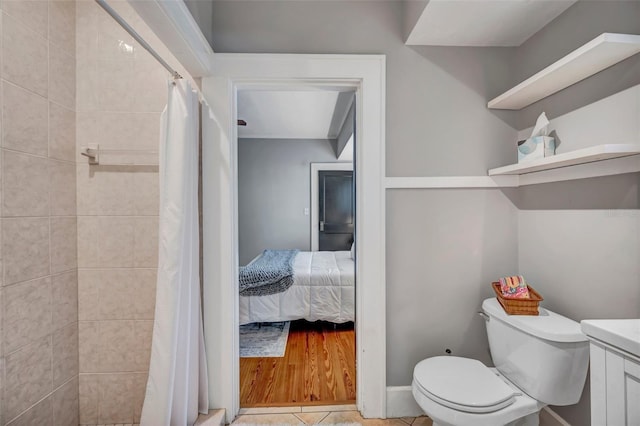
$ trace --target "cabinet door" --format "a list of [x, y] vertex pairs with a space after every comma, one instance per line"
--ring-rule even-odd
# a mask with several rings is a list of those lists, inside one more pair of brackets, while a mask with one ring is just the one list
[[618, 426], [629, 425], [626, 421], [625, 375], [624, 370], [624, 358], [617, 352], [607, 348], [606, 355], [606, 426]]
[[606, 349], [597, 344], [592, 341], [590, 345], [590, 379], [591, 401], [591, 425], [607, 425], [607, 411], [606, 364]]
[[625, 401], [626, 409], [626, 425], [640, 425], [640, 364], [626, 358], [624, 362]]

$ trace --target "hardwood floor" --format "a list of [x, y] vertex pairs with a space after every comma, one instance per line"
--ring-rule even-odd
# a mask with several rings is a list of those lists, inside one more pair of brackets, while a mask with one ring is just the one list
[[259, 407], [272, 406], [353, 404], [356, 397], [355, 352], [355, 333], [352, 323], [334, 325], [330, 323], [320, 322], [292, 321], [285, 356], [277, 358], [240, 358], [240, 407]]

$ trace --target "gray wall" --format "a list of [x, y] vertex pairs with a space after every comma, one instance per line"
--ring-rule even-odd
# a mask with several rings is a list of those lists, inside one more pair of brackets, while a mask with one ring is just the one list
[[336, 162], [336, 157], [329, 140], [310, 140], [288, 139], [284, 140], [262, 139], [240, 139], [238, 146], [238, 199], [239, 221], [239, 244], [240, 264], [245, 265], [265, 249], [291, 249], [310, 250], [310, 216], [304, 215], [304, 208], [310, 208], [310, 163], [315, 162]]
[[[403, 45], [403, 3], [394, 1], [350, 2], [307, 1], [303, 2], [213, 2], [213, 13], [204, 29], [216, 52], [325, 53], [387, 54], [386, 164], [387, 176], [484, 175], [488, 168], [513, 162], [515, 153], [510, 142], [515, 140], [516, 131], [507, 121], [515, 122], [515, 113], [490, 111], [485, 108], [489, 93], [495, 93], [507, 77], [512, 48], [414, 48]], [[510, 200], [498, 190], [463, 190], [441, 191], [412, 190], [387, 192], [387, 239], [388, 385], [410, 385], [413, 365], [424, 357], [442, 353], [449, 347], [455, 354], [488, 360], [482, 320], [475, 314], [483, 298], [490, 296], [489, 280], [517, 270], [517, 216]], [[458, 303], [440, 303], [452, 298], [452, 289], [464, 289]]]
[[[513, 59], [512, 83], [517, 83], [572, 51], [604, 32], [640, 34], [640, 1], [608, 0], [610, 1], [579, 1], [518, 48]], [[538, 102], [522, 110], [519, 115], [519, 128], [524, 128], [532, 125], [539, 114], [543, 111], [547, 112], [547, 116], [551, 119], [640, 83], [640, 55], [636, 55], [592, 77], [582, 81], [556, 94]], [[511, 88], [509, 84], [499, 90]]]
[[[515, 124], [515, 112], [491, 111], [486, 109], [487, 98], [500, 90], [509, 76], [511, 48], [474, 48], [408, 47], [403, 43], [403, 1], [279, 1], [259, 0], [255, 1], [214, 1], [210, 15], [195, 13], [215, 52], [256, 53], [302, 53], [385, 54], [387, 59], [386, 111], [386, 164], [388, 176], [486, 175], [486, 169], [510, 163], [515, 155], [509, 142], [515, 139], [514, 129], [508, 123]], [[189, 7], [198, 8], [200, 1], [187, 1]]]
[[[549, 184], [520, 188], [513, 200], [519, 210], [518, 218], [519, 270], [545, 297], [545, 306], [576, 320], [592, 318], [640, 318], [640, 174], [625, 175]], [[640, 34], [640, 1], [579, 1], [517, 49], [513, 64], [515, 82], [519, 81], [604, 32]], [[559, 128], [562, 152], [603, 143], [639, 142], [638, 123], [640, 119], [640, 110], [619, 96], [571, 114], [580, 118], [574, 123], [563, 117]], [[540, 112], [545, 111], [550, 119], [597, 101], [640, 83], [640, 55], [636, 55], [594, 76], [530, 106], [519, 113], [519, 129], [531, 126]], [[572, 425], [590, 425], [589, 390], [587, 385], [580, 403], [574, 406], [553, 408]], [[628, 120], [627, 113], [636, 113], [635, 120]], [[622, 97], [634, 97], [633, 91]]]
[[[491, 296], [488, 281], [520, 269], [544, 294], [548, 307], [577, 319], [611, 316], [639, 316], [638, 273], [628, 264], [640, 240], [638, 220], [638, 174], [602, 179], [543, 185], [512, 190], [388, 190], [387, 195], [387, 385], [410, 385], [413, 366], [420, 359], [452, 349], [454, 354], [488, 360], [486, 339], [481, 321], [475, 314], [483, 298]], [[596, 1], [578, 2], [519, 48], [408, 47], [403, 44], [405, 14], [414, 15], [402, 2], [392, 1], [325, 2], [213, 1], [212, 10], [197, 16], [216, 52], [323, 53], [384, 53], [387, 58], [386, 176], [486, 175], [486, 169], [515, 162], [516, 129], [528, 128], [543, 109], [553, 118], [640, 82], [639, 55], [519, 112], [487, 110], [486, 101], [604, 31], [640, 33], [640, 2]], [[573, 425], [589, 424], [588, 392], [579, 405], [558, 409]], [[620, 277], [611, 291], [606, 277]], [[556, 245], [558, 250], [538, 250]], [[606, 300], [606, 308], [594, 300]], [[593, 140], [593, 145], [607, 141]]]
[[388, 385], [407, 385], [411, 383], [413, 366], [419, 361], [427, 357], [446, 354], [447, 348], [455, 355], [470, 357], [490, 363], [486, 333], [483, 321], [477, 314], [482, 300], [493, 295], [489, 283], [498, 277], [508, 275], [517, 270], [517, 211], [509, 199], [500, 190], [424, 190], [404, 189], [387, 192], [387, 301], [388, 331], [387, 359]]

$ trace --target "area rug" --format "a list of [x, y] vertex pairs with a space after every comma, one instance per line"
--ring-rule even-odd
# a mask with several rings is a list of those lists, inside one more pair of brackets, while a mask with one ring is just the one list
[[240, 326], [239, 347], [240, 345], [240, 357], [283, 357], [285, 353], [289, 332], [290, 322], [263, 323], [254, 323]]

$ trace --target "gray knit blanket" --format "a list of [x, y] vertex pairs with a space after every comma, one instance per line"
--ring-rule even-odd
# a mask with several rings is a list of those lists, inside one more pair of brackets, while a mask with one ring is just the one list
[[261, 256], [252, 263], [246, 266], [240, 267], [239, 281], [240, 296], [261, 296], [274, 294], [286, 291], [293, 283], [293, 260], [299, 250], [265, 250]]

